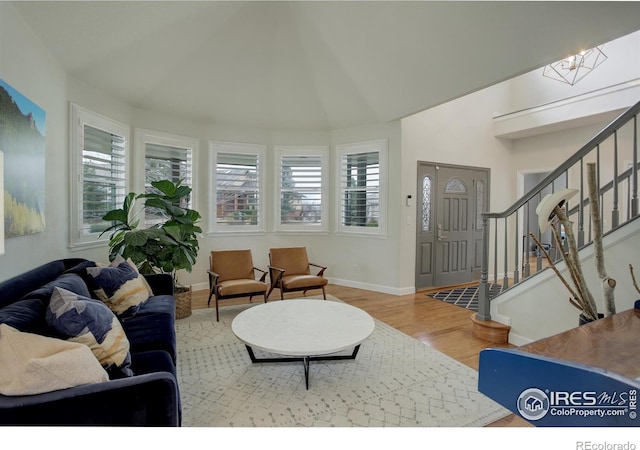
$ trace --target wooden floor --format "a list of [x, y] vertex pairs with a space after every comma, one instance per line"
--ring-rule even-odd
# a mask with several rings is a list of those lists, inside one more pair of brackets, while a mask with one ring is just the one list
[[[326, 292], [366, 311], [373, 317], [429, 345], [447, 355], [478, 371], [479, 352], [484, 348], [501, 346], [472, 337], [471, 320], [472, 311], [427, 297], [423, 292], [402, 296], [397, 296], [370, 291], [333, 285], [329, 285]], [[507, 426], [512, 427], [531, 426], [525, 421], [513, 414], [490, 425], [503, 427]], [[192, 298], [192, 309], [207, 308], [208, 291], [195, 291]], [[223, 305], [248, 302], [247, 298], [224, 301]], [[279, 299], [279, 291], [275, 290], [270, 297], [270, 302]], [[289, 293], [284, 298], [300, 297], [299, 293]], [[312, 295], [319, 293], [319, 291], [308, 293]], [[507, 344], [501, 347], [512, 347]]]

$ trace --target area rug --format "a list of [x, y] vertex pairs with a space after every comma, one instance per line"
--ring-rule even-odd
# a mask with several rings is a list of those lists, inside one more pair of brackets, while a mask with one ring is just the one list
[[[424, 294], [429, 297], [444, 301], [448, 303], [478, 312], [479, 284], [474, 284], [474, 285], [458, 288], [434, 292]], [[496, 296], [501, 292], [502, 286], [499, 284], [493, 283], [489, 283], [489, 297], [492, 298]]]
[[[304, 370], [301, 362], [252, 364], [245, 347], [231, 332], [230, 325], [235, 315], [254, 304], [220, 307], [220, 322], [215, 322], [215, 309], [195, 310], [190, 317], [176, 321], [178, 344], [178, 378], [183, 410], [183, 426], [190, 427], [476, 427], [483, 426], [508, 415], [510, 412], [477, 391], [477, 372], [418, 341], [377, 320], [373, 334], [363, 343], [355, 360], [315, 361], [310, 364], [310, 389], [305, 389]], [[256, 350], [256, 357], [275, 356]]]

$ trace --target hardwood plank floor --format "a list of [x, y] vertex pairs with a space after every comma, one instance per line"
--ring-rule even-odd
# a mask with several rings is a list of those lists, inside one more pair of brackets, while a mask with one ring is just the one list
[[[472, 335], [471, 311], [429, 297], [423, 292], [401, 296], [397, 296], [376, 292], [334, 285], [329, 285], [326, 289], [327, 293], [366, 311], [373, 317], [431, 346], [441, 352], [478, 371], [479, 352], [487, 347], [514, 347], [510, 344], [502, 345], [493, 344], [476, 338]], [[513, 414], [490, 425], [498, 427], [529, 427], [529, 423]], [[194, 291], [192, 298], [192, 309], [207, 308], [208, 291]], [[245, 303], [249, 300], [243, 298], [222, 301], [222, 305]], [[270, 297], [270, 302], [279, 298], [279, 291], [274, 291]], [[301, 293], [288, 293], [285, 298], [299, 297]], [[319, 291], [309, 292], [309, 295], [316, 295]], [[254, 298], [254, 302], [261, 300]]]

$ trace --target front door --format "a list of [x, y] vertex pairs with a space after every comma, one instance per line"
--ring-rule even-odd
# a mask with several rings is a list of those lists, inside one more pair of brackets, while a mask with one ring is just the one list
[[482, 257], [482, 224], [479, 214], [488, 210], [488, 169], [425, 163], [419, 163], [418, 178], [418, 213], [416, 279], [416, 289], [460, 284], [479, 279]]

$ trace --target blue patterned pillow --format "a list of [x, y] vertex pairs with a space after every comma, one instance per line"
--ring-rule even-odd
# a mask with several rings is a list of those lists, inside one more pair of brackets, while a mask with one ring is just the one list
[[133, 308], [133, 313], [150, 297], [150, 289], [148, 284], [142, 275], [140, 275], [135, 267], [127, 261], [123, 261], [115, 266], [86, 267], [86, 271], [96, 288], [94, 292], [98, 298], [104, 302], [115, 314], [120, 315]]
[[46, 315], [47, 324], [67, 340], [84, 344], [88, 346], [101, 364], [107, 371], [111, 378], [134, 375], [130, 368], [131, 360], [129, 351], [130, 345], [125, 333], [118, 319], [102, 302], [79, 295], [55, 286]]

